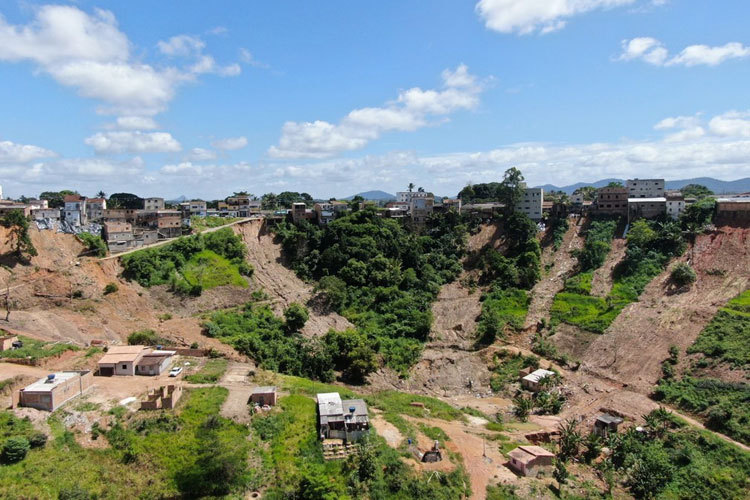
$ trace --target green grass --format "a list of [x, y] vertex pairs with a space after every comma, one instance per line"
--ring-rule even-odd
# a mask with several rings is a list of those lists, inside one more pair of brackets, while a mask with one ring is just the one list
[[46, 342], [23, 336], [18, 337], [23, 343], [23, 347], [19, 349], [0, 351], [0, 358], [21, 358], [42, 359], [59, 355], [69, 350], [76, 351], [81, 349], [75, 345], [67, 344]]
[[439, 427], [429, 426], [419, 422], [418, 427], [420, 432], [430, 439], [440, 441], [441, 444], [446, 442], [450, 440], [449, 436]]
[[241, 220], [241, 218], [220, 217], [214, 216], [201, 217], [199, 216], [192, 216], [190, 222], [193, 229], [198, 232], [211, 228], [220, 227]]
[[[444, 402], [434, 398], [418, 395], [402, 393], [390, 390], [375, 393], [365, 396], [365, 401], [371, 406], [379, 409], [387, 413], [403, 414], [419, 418], [431, 417], [449, 421], [460, 420], [464, 418], [461, 410], [455, 408]], [[424, 407], [412, 406], [413, 402], [424, 404]]]
[[535, 356], [527, 356], [520, 353], [512, 353], [504, 349], [496, 354], [493, 361], [492, 374], [490, 380], [490, 386], [494, 392], [499, 392], [506, 391], [509, 385], [519, 380], [519, 371], [524, 368], [531, 367], [535, 369], [539, 367], [539, 359]]
[[575, 275], [565, 281], [564, 292], [574, 293], [582, 295], [590, 295], [592, 287], [593, 271], [589, 271], [587, 272], [582, 272]]
[[712, 320], [700, 334], [693, 345], [689, 347], [687, 353], [701, 353], [708, 357], [720, 360], [729, 363], [735, 368], [750, 368], [750, 319], [750, 289], [731, 300], [725, 307], [721, 308]]
[[218, 382], [225, 372], [227, 368], [228, 363], [227, 359], [218, 358], [214, 359], [209, 359], [203, 367], [198, 372], [185, 376], [185, 381], [198, 384], [209, 384]]
[[211, 250], [204, 250], [192, 256], [183, 269], [182, 274], [185, 280], [191, 285], [200, 285], [204, 290], [214, 288], [219, 286], [232, 285], [247, 288], [248, 284], [239, 272], [238, 267], [225, 258], [220, 256]]
[[562, 292], [555, 295], [550, 311], [551, 319], [574, 325], [593, 332], [602, 333], [619, 313], [619, 310], [611, 308], [605, 298], [566, 292]]

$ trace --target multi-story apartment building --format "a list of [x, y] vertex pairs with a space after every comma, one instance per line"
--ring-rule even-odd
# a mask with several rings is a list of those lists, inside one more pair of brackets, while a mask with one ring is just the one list
[[72, 195], [66, 195], [64, 198], [64, 220], [69, 223], [75, 225], [83, 225], [87, 223], [86, 198], [76, 194]]
[[523, 213], [533, 220], [537, 221], [542, 219], [543, 210], [544, 194], [542, 188], [525, 188], [521, 201], [516, 210]]
[[665, 183], [664, 179], [630, 179], [626, 181], [626, 186], [629, 198], [657, 198], [665, 196]]
[[686, 207], [686, 201], [683, 195], [679, 192], [668, 192], [666, 195], [666, 213], [673, 219], [678, 219], [679, 217], [684, 211]]
[[93, 198], [87, 199], [86, 208], [87, 217], [91, 221], [98, 221], [104, 218], [104, 214], [107, 208], [106, 199], [102, 198]]
[[629, 222], [642, 218], [651, 219], [655, 218], [666, 213], [666, 205], [667, 201], [665, 197], [656, 197], [652, 198], [632, 198], [628, 199], [628, 218]]
[[420, 196], [412, 196], [410, 203], [410, 214], [412, 222], [419, 225], [424, 224], [429, 216], [433, 212], [434, 204], [434, 195], [431, 193], [418, 192], [419, 193], [412, 193]]
[[165, 207], [165, 203], [164, 198], [152, 197], [154, 198], [144, 198], [144, 210], [148, 211], [152, 211], [163, 210]]
[[597, 191], [597, 195], [595, 207], [595, 212], [600, 214], [619, 215], [628, 215], [628, 192], [627, 188], [619, 186], [620, 187], [605, 187], [601, 188]]

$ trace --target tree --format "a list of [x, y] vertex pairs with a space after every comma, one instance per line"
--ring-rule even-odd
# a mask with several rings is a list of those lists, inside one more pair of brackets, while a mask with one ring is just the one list
[[0, 455], [4, 463], [15, 463], [23, 460], [26, 456], [30, 448], [30, 443], [25, 437], [19, 436], [14, 436], [7, 439], [3, 445]]
[[49, 208], [60, 208], [64, 206], [64, 196], [75, 194], [79, 194], [75, 191], [69, 190], [61, 190], [63, 191], [56, 192], [50, 191], [46, 192], [42, 192], [39, 196], [39, 200], [47, 200]]
[[634, 245], [643, 248], [650, 244], [650, 243], [656, 239], [657, 235], [656, 231], [652, 229], [647, 220], [639, 219], [632, 223], [627, 236], [628, 245]]
[[102, 190], [100, 190], [96, 195], [97, 198], [106, 198], [106, 193]]
[[673, 267], [671, 273], [671, 279], [679, 286], [685, 286], [690, 285], [695, 282], [697, 278], [697, 274], [689, 264], [682, 262], [680, 262]]
[[558, 445], [559, 449], [558, 456], [561, 460], [565, 461], [578, 455], [579, 447], [581, 443], [582, 439], [577, 427], [578, 422], [573, 417], [562, 421], [559, 425], [560, 437], [558, 441]]
[[584, 444], [586, 449], [584, 453], [584, 458], [588, 464], [595, 460], [600, 455], [602, 448], [602, 439], [597, 433], [591, 432], [587, 437]]
[[563, 460], [557, 459], [555, 461], [555, 468], [553, 474], [554, 478], [558, 483], [558, 493], [562, 493], [562, 486], [567, 483], [567, 480], [569, 476], [567, 469]]
[[610, 181], [606, 186], [607, 188], [624, 187], [621, 181]]
[[700, 199], [714, 194], [714, 192], [705, 186], [698, 184], [689, 184], [680, 189], [680, 190], [684, 197], [692, 197]]
[[674, 467], [671, 463], [669, 455], [659, 441], [652, 441], [644, 447], [629, 470], [628, 484], [632, 492], [636, 498], [653, 498], [670, 482], [675, 471]]
[[22, 260], [27, 260], [38, 254], [32, 242], [28, 231], [29, 227], [29, 221], [21, 210], [11, 210], [0, 222], [3, 226], [9, 228], [8, 244], [12, 247], [17, 257]]
[[418, 187], [418, 192], [421, 193], [425, 192], [425, 189], [422, 187]]
[[415, 186], [413, 182], [412, 184], [411, 181], [408, 185], [408, 191], [411, 192], [412, 192]]
[[307, 308], [296, 302], [289, 305], [284, 312], [285, 321], [285, 325], [288, 331], [293, 332], [298, 332], [303, 328], [309, 317], [309, 314]]
[[132, 209], [142, 209], [144, 204], [144, 200], [138, 196], [134, 194], [130, 193], [114, 193], [109, 197], [109, 201], [111, 205], [115, 208]]
[[506, 212], [508, 214], [512, 213], [520, 202], [523, 196], [525, 188], [524, 178], [520, 170], [514, 167], [505, 171], [503, 180], [500, 184], [498, 191], [498, 198], [500, 202], [504, 203]]
[[520, 395], [513, 399], [514, 406], [513, 411], [515, 416], [522, 422], [526, 422], [533, 406], [531, 399], [527, 398], [522, 395]]

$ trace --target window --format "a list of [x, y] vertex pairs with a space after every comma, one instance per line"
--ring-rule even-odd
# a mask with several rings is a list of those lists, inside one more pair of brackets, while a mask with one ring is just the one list
[[122, 367], [123, 370], [126, 370], [127, 369], [127, 365], [125, 364], [123, 364]]

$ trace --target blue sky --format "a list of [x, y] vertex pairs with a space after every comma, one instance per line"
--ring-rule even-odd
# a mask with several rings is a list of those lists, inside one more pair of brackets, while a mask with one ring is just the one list
[[507, 167], [519, 166], [531, 184], [565, 184], [611, 177], [659, 176], [674, 179], [708, 175], [727, 180], [750, 176], [750, 109], [747, 83], [750, 76], [750, 44], [746, 28], [750, 4], [738, 1], [638, 0], [531, 0], [328, 2], [149, 2], [132, 0], [49, 4], [0, 0], [0, 181], [7, 196], [34, 195], [46, 189], [73, 188], [90, 195], [101, 189], [151, 195], [217, 198], [241, 189], [257, 194], [287, 190], [306, 191], [317, 197], [344, 196], [366, 189], [400, 190], [411, 182], [442, 195], [454, 194], [469, 182], [497, 181]]

